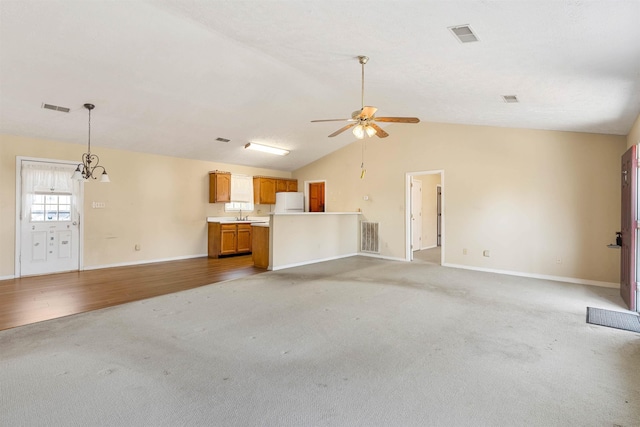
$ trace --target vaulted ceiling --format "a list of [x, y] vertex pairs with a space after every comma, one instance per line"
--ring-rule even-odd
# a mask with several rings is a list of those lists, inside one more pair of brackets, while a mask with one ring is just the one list
[[[377, 106], [379, 116], [417, 116], [422, 124], [380, 124], [391, 135], [385, 142], [393, 143], [393, 128], [399, 126], [427, 126], [429, 121], [626, 135], [640, 111], [640, 0], [580, 1], [550, 0], [476, 1], [257, 1], [164, 0], [150, 1], [0, 0], [0, 133], [87, 144], [87, 111], [81, 106], [88, 101], [97, 105], [92, 114], [92, 145], [292, 171], [356, 140], [349, 131], [332, 138], [326, 137], [344, 124], [339, 122], [309, 123], [314, 119], [347, 118], [361, 106], [361, 69], [356, 56], [367, 55], [370, 59], [365, 69], [365, 105]], [[247, 141], [290, 149], [290, 155], [282, 157], [244, 150]], [[448, 28], [469, 24], [480, 41], [462, 44]], [[43, 108], [43, 103], [71, 108], [69, 114]], [[517, 95], [518, 103], [505, 103], [501, 95]], [[231, 141], [218, 143], [218, 136]]]

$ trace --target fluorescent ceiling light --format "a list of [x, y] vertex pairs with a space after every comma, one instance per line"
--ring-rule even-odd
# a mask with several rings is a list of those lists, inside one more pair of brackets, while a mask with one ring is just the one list
[[269, 153], [283, 156], [289, 154], [289, 151], [287, 150], [274, 147], [258, 144], [250, 142], [245, 145], [245, 149], [249, 149], [259, 151], [265, 152]]

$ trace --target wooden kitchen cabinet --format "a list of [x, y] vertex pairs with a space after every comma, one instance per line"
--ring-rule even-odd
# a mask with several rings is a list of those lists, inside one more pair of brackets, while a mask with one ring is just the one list
[[277, 179], [276, 182], [276, 192], [286, 192], [287, 190], [287, 180], [283, 179]]
[[277, 179], [269, 177], [253, 177], [254, 197], [254, 204], [275, 204], [276, 198], [276, 183]]
[[251, 252], [251, 225], [248, 223], [226, 223], [210, 222], [208, 225], [208, 256], [211, 258], [217, 258], [223, 255], [231, 255]]
[[237, 242], [236, 249], [237, 253], [246, 253], [252, 251], [252, 239], [251, 237], [252, 229], [250, 224], [237, 224]]
[[298, 181], [295, 179], [290, 179], [288, 180], [287, 181], [287, 187], [286, 191], [289, 192], [297, 192], [298, 190]]
[[209, 203], [230, 202], [231, 174], [228, 172], [214, 171], [209, 173]]
[[297, 192], [298, 190], [298, 181], [294, 179], [277, 179], [276, 186], [276, 192]]
[[252, 235], [252, 256], [255, 267], [264, 268], [269, 268], [269, 227], [259, 226], [253, 226]]

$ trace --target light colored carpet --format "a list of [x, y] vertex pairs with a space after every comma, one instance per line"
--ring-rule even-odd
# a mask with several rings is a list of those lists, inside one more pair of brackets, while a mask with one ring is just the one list
[[0, 332], [0, 426], [62, 425], [67, 426], [111, 425], [116, 426], [503, 426], [638, 426], [640, 418], [640, 334], [585, 324], [586, 306], [621, 310], [621, 301], [616, 290], [445, 268], [425, 263], [406, 263], [357, 257], [263, 274]]
[[441, 264], [441, 247], [435, 247], [433, 248], [426, 249], [415, 251], [413, 253], [413, 261], [434, 263], [437, 264]]

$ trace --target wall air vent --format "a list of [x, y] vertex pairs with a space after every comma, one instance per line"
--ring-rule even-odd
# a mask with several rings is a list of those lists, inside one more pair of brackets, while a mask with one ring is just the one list
[[379, 253], [379, 223], [377, 222], [361, 221], [361, 236], [360, 248], [361, 252]]
[[458, 40], [462, 43], [466, 43], [475, 42], [479, 41], [478, 37], [474, 33], [469, 25], [460, 25], [458, 26], [449, 27], [449, 29]]
[[516, 95], [503, 95], [502, 97], [505, 103], [518, 103], [519, 101]]
[[216, 138], [216, 141], [220, 142], [224, 142], [225, 143], [230, 142], [230, 139], [222, 138], [223, 137], [220, 137]]
[[56, 111], [65, 112], [63, 113], [68, 113], [70, 112], [70, 108], [53, 105], [51, 104], [43, 103], [42, 106], [42, 108], [51, 110]]

